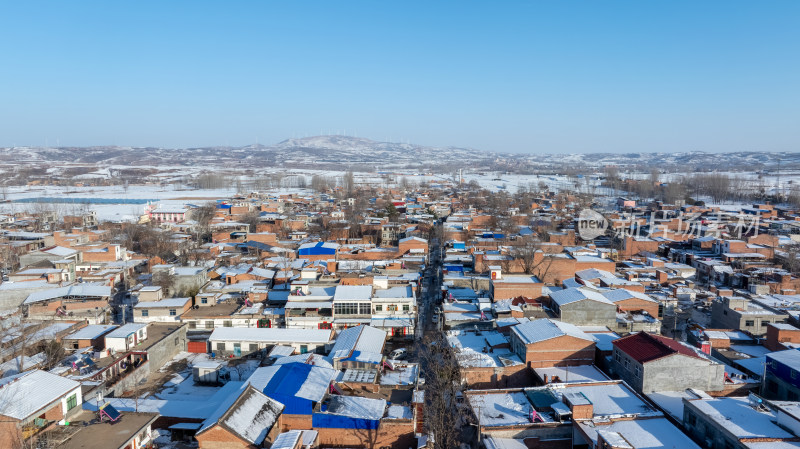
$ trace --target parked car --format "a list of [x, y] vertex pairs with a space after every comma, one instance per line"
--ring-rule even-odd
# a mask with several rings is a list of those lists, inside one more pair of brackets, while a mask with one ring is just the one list
[[389, 354], [389, 358], [395, 360], [401, 360], [406, 358], [407, 356], [407, 350], [404, 348], [398, 348], [400, 349], [396, 349]]

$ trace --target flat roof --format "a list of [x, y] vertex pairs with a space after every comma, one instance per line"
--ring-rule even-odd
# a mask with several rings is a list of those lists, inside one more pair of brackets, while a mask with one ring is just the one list
[[[126, 443], [137, 435], [150, 424], [158, 418], [159, 414], [155, 413], [131, 412], [121, 412], [120, 418], [113, 423], [107, 421], [90, 425], [86, 427], [72, 427], [78, 431], [57, 447], [63, 449], [103, 449], [123, 447]], [[96, 417], [93, 412], [85, 411], [71, 419], [74, 421], [90, 421]]]

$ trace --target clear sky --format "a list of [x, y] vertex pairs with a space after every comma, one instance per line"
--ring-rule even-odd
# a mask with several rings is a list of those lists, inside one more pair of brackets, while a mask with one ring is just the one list
[[495, 151], [555, 153], [657, 151], [800, 151], [800, 0], [757, 1], [568, 1], [494, 2], [330, 1], [20, 1], [0, 2], [0, 145], [118, 145], [174, 147], [274, 143], [287, 138], [336, 133], [430, 145], [455, 145]]

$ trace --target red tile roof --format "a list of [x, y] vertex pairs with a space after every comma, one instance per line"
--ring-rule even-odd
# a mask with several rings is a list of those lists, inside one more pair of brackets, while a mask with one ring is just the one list
[[644, 363], [678, 353], [692, 357], [701, 358], [695, 351], [670, 338], [643, 332], [621, 338], [613, 341], [613, 345], [632, 358], [640, 363]]

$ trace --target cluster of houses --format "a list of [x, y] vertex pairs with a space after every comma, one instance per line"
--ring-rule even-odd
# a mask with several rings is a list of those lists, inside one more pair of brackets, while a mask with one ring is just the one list
[[[762, 448], [800, 446], [800, 297], [796, 243], [800, 238], [800, 216], [792, 210], [762, 203], [730, 212], [716, 207], [644, 204], [624, 198], [601, 205], [561, 191], [511, 196], [503, 211], [493, 209], [488, 192], [456, 186], [452, 188], [381, 189], [371, 197], [347, 198], [341, 192], [258, 194], [222, 199], [209, 205], [149, 208], [141, 224], [129, 225], [70, 219], [70, 229], [39, 232], [30, 227], [37, 217], [8, 217], [0, 231], [0, 252], [5, 270], [0, 289], [0, 430], [12, 441], [46, 440], [59, 447], [90, 447], [115, 428], [102, 447], [235, 447], [310, 448], [435, 447], [436, 436], [425, 429], [426, 395], [423, 368], [414, 359], [413, 346], [427, 334], [439, 334], [454, 353], [462, 383], [466, 427], [473, 426], [476, 443], [488, 448]], [[598, 235], [582, 234], [581, 209], [591, 206], [605, 217], [607, 229]], [[129, 240], [134, 225], [158, 234], [162, 247], [155, 249]]]

